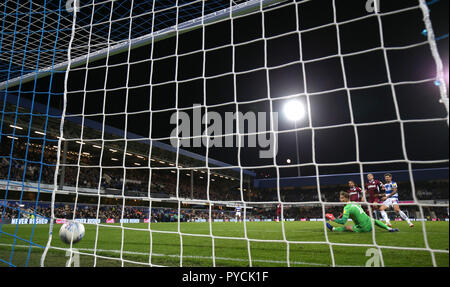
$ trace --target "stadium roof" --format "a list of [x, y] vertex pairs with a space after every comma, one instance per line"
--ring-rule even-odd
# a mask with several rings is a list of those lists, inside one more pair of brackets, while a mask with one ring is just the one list
[[[101, 132], [104, 127], [104, 133], [112, 135], [117, 139], [122, 139], [126, 138], [131, 144], [136, 143], [144, 144], [147, 146], [152, 145], [152, 149], [155, 147], [164, 152], [177, 153], [177, 148], [159, 141], [149, 139], [130, 132], [125, 135], [123, 130], [96, 122], [85, 117], [83, 123], [81, 118], [68, 117], [66, 120], [75, 125], [83, 125], [97, 132]], [[24, 98], [18, 98], [17, 96], [9, 94], [0, 100], [1, 102], [5, 98], [7, 103], [11, 105], [17, 105], [22, 108], [32, 111], [33, 116], [42, 115], [52, 118], [61, 118], [62, 112], [61, 110], [37, 103]], [[232, 165], [220, 161], [179, 148], [178, 151], [180, 156], [185, 156], [187, 158], [202, 162], [206, 162], [208, 159], [208, 167], [214, 166], [226, 168]], [[243, 173], [252, 177], [256, 176], [255, 172], [243, 169]], [[59, 135], [59, 130], [49, 130], [51, 135], [53, 133], [55, 138]], [[179, 162], [181, 164], [188, 164], [180, 157]], [[219, 173], [227, 174], [226, 170], [221, 169]], [[240, 168], [232, 168], [233, 171], [240, 172]], [[200, 166], [194, 165], [194, 167], [206, 167], [204, 164]], [[142, 153], [143, 157], [149, 153]], [[98, 141], [101, 137], [97, 136], [96, 138]], [[110, 145], [111, 141], [105, 144]], [[152, 153], [152, 158], [154, 157], [154, 153]], [[29, 121], [25, 124], [29, 125]], [[57, 139], [52, 140], [57, 142]]]

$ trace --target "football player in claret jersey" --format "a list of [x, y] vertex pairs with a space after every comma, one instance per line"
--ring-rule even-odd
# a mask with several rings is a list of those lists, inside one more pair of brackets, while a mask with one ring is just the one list
[[352, 180], [351, 179], [348, 183], [349, 187], [348, 192], [350, 199], [350, 201], [355, 202], [360, 202], [362, 197], [362, 192], [361, 188], [357, 187], [354, 181]]
[[378, 209], [379, 205], [378, 204], [381, 200], [381, 191], [383, 188], [383, 184], [381, 181], [374, 179], [374, 178], [373, 174], [369, 173], [367, 176], [368, 182], [365, 183], [365, 188], [366, 192], [365, 195], [369, 194], [369, 200], [365, 199], [370, 203], [375, 205], [371, 206], [369, 205], [368, 215], [370, 216], [370, 212], [371, 214], [373, 209], [374, 210]]
[[374, 178], [373, 174], [369, 173], [367, 176], [368, 182], [365, 183], [365, 187], [368, 194], [369, 192], [369, 197], [368, 202], [371, 203], [379, 203], [380, 201], [380, 194], [383, 188], [383, 183], [380, 181]]
[[394, 211], [399, 215], [400, 215], [402, 219], [406, 221], [410, 227], [414, 226], [408, 217], [404, 212], [400, 210], [398, 199], [399, 194], [398, 193], [398, 187], [396, 182], [392, 181], [392, 175], [388, 173], [384, 175], [385, 179], [385, 182], [383, 190], [386, 191], [382, 199], [383, 201], [382, 205], [380, 208], [380, 212], [387, 225], [391, 227], [390, 221], [385, 210], [393, 206]]

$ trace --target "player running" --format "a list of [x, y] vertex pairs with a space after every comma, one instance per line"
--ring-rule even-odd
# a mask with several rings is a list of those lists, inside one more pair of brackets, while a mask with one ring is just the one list
[[385, 190], [385, 194], [382, 199], [383, 201], [382, 205], [380, 208], [380, 212], [387, 225], [391, 227], [392, 226], [385, 210], [393, 206], [395, 212], [404, 220], [406, 221], [410, 227], [414, 227], [414, 226], [406, 214], [402, 211], [400, 209], [398, 202], [398, 188], [397, 183], [392, 181], [392, 175], [388, 173], [384, 175], [386, 183], [384, 185], [383, 190]]
[[[363, 232], [372, 232], [372, 220], [357, 203], [350, 201], [349, 194], [344, 191], [340, 191], [340, 201], [347, 203], [344, 208], [343, 214], [342, 218], [337, 219], [331, 214], [326, 214], [326, 218], [336, 223], [344, 225], [350, 217], [355, 224], [352, 226], [349, 225], [341, 227], [333, 227], [330, 223], [326, 223], [327, 228], [334, 232], [343, 232], [347, 231], [360, 233]], [[378, 220], [373, 220], [375, 225], [386, 230], [390, 232], [398, 232], [400, 229], [395, 229], [388, 226]]]
[[241, 222], [241, 206], [239, 205], [237, 206], [236, 206], [235, 210], [236, 222]]

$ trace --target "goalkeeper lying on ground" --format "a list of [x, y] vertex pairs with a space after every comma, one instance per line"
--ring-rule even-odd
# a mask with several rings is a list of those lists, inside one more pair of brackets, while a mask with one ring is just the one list
[[[329, 223], [326, 223], [327, 227], [332, 231], [337, 232], [351, 231], [352, 232], [372, 232], [372, 220], [358, 204], [353, 202], [349, 202], [349, 194], [344, 191], [340, 191], [340, 202], [347, 202], [347, 205], [345, 205], [342, 217], [337, 219], [331, 214], [326, 214], [326, 218], [336, 223], [344, 225], [350, 217], [354, 221], [354, 226], [334, 227]], [[378, 220], [374, 220], [375, 225], [391, 232], [396, 232], [400, 230], [394, 229], [389, 227], [380, 221]]]

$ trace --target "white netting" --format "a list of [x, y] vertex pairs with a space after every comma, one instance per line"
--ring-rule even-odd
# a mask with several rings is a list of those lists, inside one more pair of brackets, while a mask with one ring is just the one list
[[[21, 93], [20, 88], [49, 77], [59, 86], [49, 91], [57, 95], [62, 119], [43, 131], [57, 139], [55, 173], [47, 188], [52, 190], [50, 235], [41, 261], [41, 266], [52, 264], [51, 251], [60, 249], [54, 242], [55, 225], [61, 214], [58, 208], [59, 197], [73, 195], [71, 219], [77, 219], [88, 197], [94, 209], [92, 228], [92, 248], [69, 248], [69, 257], [78, 254], [93, 258], [92, 266], [97, 266], [99, 260], [119, 261], [121, 265], [134, 264], [156, 266], [175, 265], [169, 259], [179, 260], [176, 265], [185, 266], [184, 259], [205, 259], [201, 264], [216, 266], [223, 261], [276, 264], [301, 265], [298, 246], [326, 245], [331, 266], [344, 265], [336, 262], [336, 249], [347, 247], [366, 247], [378, 249], [381, 266], [385, 266], [385, 250], [423, 251], [430, 255], [433, 266], [438, 266], [435, 254], [448, 254], [448, 249], [430, 246], [425, 221], [421, 225], [424, 247], [381, 244], [373, 227], [371, 243], [347, 243], [331, 238], [327, 226], [323, 224], [324, 239], [292, 239], [285, 215], [293, 209], [308, 210], [312, 206], [319, 209], [322, 221], [330, 208], [343, 206], [334, 196], [331, 200], [327, 176], [349, 166], [362, 184], [368, 171], [399, 170], [396, 165], [404, 167], [410, 186], [411, 202], [400, 204], [401, 208], [418, 207], [418, 219], [426, 218], [425, 208], [448, 208], [448, 203], [421, 201], [416, 192], [417, 166], [448, 166], [448, 155], [439, 150], [432, 156], [420, 156], [416, 146], [423, 144], [412, 136], [415, 125], [437, 128], [438, 132], [426, 134], [448, 140], [448, 135], [442, 135], [442, 123], [448, 128], [448, 96], [443, 64], [436, 43], [428, 6], [424, 0], [389, 5], [383, 1], [371, 11], [366, 0], [351, 6], [344, 0], [306, 1], [126, 1], [78, 1], [78, 7], [68, 12], [65, 0], [57, 5], [51, 1], [44, 6], [33, 3], [5, 2], [0, 4], [3, 18], [0, 60], [9, 64], [7, 75], [0, 78], [0, 88], [8, 93]], [[249, 236], [248, 225], [258, 210], [280, 205], [280, 239]], [[315, 198], [286, 200], [284, 180], [290, 168], [314, 186]], [[231, 236], [215, 233], [214, 220], [233, 210], [236, 205], [242, 206], [243, 236]], [[283, 104], [295, 98], [305, 105], [306, 121], [297, 125], [278, 123]], [[254, 258], [251, 244], [282, 244], [285, 248], [284, 261]], [[217, 257], [217, 241], [245, 241], [246, 259]], [[208, 231], [191, 232], [183, 220], [194, 206], [204, 206]], [[405, 95], [417, 86], [431, 95], [425, 102], [437, 112], [414, 114], [418, 109], [411, 106]], [[393, 154], [369, 156], [367, 142], [383, 141], [382, 128], [392, 138]], [[177, 228], [165, 230], [154, 227], [155, 212], [168, 206], [172, 208]], [[260, 158], [247, 148], [252, 136], [272, 140], [272, 156]], [[146, 227], [135, 227], [124, 223], [134, 205], [137, 201], [146, 211]], [[132, 231], [144, 233], [150, 239], [144, 252], [126, 250], [127, 242], [133, 240], [125, 235]], [[178, 254], [163, 254], [154, 251], [155, 245], [164, 235], [177, 237]], [[238, 115], [230, 129], [211, 134], [208, 125], [228, 112]], [[239, 123], [246, 112], [265, 112], [264, 128], [256, 130]], [[196, 257], [185, 253], [186, 238], [208, 239], [210, 245]], [[106, 229], [117, 229], [120, 245], [108, 250], [99, 246]], [[192, 116], [193, 129], [186, 135], [178, 124], [187, 115]], [[254, 183], [263, 181], [272, 178], [270, 199]], [[107, 217], [105, 209], [112, 213], [118, 210], [119, 226], [100, 221]], [[289, 136], [307, 133], [309, 140], [305, 145], [294, 144]], [[211, 147], [218, 139], [231, 139], [232, 145]], [[297, 151], [297, 160], [285, 162], [286, 153]], [[411, 72], [427, 64], [433, 72]], [[195, 122], [196, 110], [205, 115], [204, 121]], [[382, 105], [373, 103], [374, 95], [379, 94]], [[114, 211], [105, 202], [116, 199]], [[435, 106], [442, 105], [436, 99], [441, 99], [447, 110]], [[17, 115], [14, 121], [1, 121], [17, 125]], [[186, 142], [203, 145], [186, 146]], [[361, 105], [369, 101], [370, 108]], [[420, 34], [425, 28], [426, 36]]]

